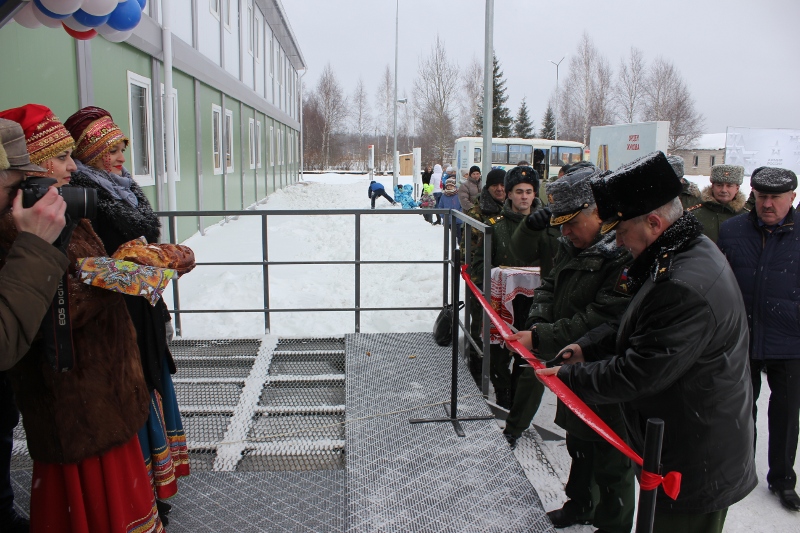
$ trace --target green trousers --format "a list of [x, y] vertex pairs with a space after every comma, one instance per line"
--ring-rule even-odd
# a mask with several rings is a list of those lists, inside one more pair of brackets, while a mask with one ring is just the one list
[[722, 533], [725, 520], [728, 508], [726, 508], [715, 512], [703, 514], [669, 514], [656, 512], [654, 522], [653, 533], [673, 533], [677, 532], [686, 533]]
[[[604, 440], [588, 441], [573, 436], [567, 433], [566, 440], [567, 449], [572, 459], [569, 477], [565, 490], [567, 497], [582, 508], [594, 508], [593, 526], [610, 533], [630, 533], [634, 523], [635, 495], [634, 474], [630, 460]], [[673, 533], [684, 530], [674, 528]]]
[[540, 406], [544, 391], [544, 385], [536, 376], [534, 368], [523, 368], [520, 376], [518, 380], [511, 408], [506, 423], [505, 433], [518, 437], [529, 427]]

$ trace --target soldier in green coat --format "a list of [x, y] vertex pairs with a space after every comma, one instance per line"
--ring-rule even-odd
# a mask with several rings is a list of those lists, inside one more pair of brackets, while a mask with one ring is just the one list
[[712, 165], [710, 180], [712, 185], [703, 189], [701, 198], [702, 203], [687, 209], [703, 224], [703, 233], [710, 239], [716, 243], [719, 236], [719, 229], [721, 224], [732, 217], [745, 212], [746, 199], [739, 189], [744, 177], [744, 167], [732, 165]]
[[[525, 331], [512, 336], [541, 358], [551, 359], [564, 347], [601, 324], [617, 324], [629, 302], [629, 297], [623, 288], [624, 270], [633, 260], [627, 250], [616, 247], [614, 230], [601, 236], [601, 224], [589, 183], [590, 178], [600, 174], [592, 169], [582, 169], [568, 174], [551, 185], [549, 195], [553, 226], [561, 226], [560, 252], [555, 266], [534, 295]], [[567, 527], [576, 523], [592, 524], [604, 532], [621, 533], [631, 531], [634, 512], [634, 493], [633, 472], [631, 462], [590, 429], [559, 401], [557, 406], [556, 423], [567, 431], [566, 444], [573, 461], [565, 491], [569, 499], [562, 508], [549, 512], [548, 516], [556, 527]], [[532, 368], [525, 368], [518, 384], [504, 434], [513, 448], [520, 434], [529, 426], [539, 406], [544, 388]], [[625, 429], [619, 404], [590, 406], [616, 432], [624, 437]]]
[[685, 179], [684, 174], [684, 161], [682, 157], [674, 155], [670, 155], [667, 159], [682, 184], [682, 190], [679, 196], [684, 209], [687, 209], [701, 203], [701, 194], [699, 188], [693, 183]]
[[[538, 260], [523, 260], [518, 257], [512, 243], [512, 234], [529, 216], [549, 216], [536, 197], [539, 185], [538, 174], [529, 166], [516, 166], [506, 173], [504, 187], [508, 197], [499, 217], [494, 218], [491, 255], [488, 268], [503, 266], [519, 267], [524, 266], [538, 266]], [[512, 391], [518, 372], [513, 375], [509, 367], [513, 358], [508, 350], [499, 345], [492, 345], [490, 349], [491, 365], [491, 378], [496, 394], [497, 404], [509, 410], [513, 396]], [[484, 257], [483, 246], [479, 246], [475, 251], [470, 271], [473, 282], [480, 287], [483, 280], [484, 265], [488, 262]], [[524, 323], [529, 304], [521, 296], [514, 300], [515, 316], [518, 322], [517, 327], [521, 327]]]

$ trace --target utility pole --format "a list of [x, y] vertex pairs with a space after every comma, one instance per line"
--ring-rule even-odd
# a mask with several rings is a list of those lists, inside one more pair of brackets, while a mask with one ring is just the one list
[[557, 62], [550, 60], [549, 61], [556, 66], [556, 78], [557, 82], [556, 87], [556, 99], [555, 122], [555, 139], [553, 140], [558, 140], [558, 116], [560, 108], [559, 107], [559, 97], [560, 99], [559, 90], [559, 67], [560, 63], [564, 60], [565, 56]]

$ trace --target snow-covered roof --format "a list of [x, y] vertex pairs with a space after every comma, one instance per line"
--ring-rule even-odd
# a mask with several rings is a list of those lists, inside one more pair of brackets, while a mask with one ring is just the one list
[[695, 141], [691, 147], [691, 149], [698, 150], [712, 150], [725, 149], [726, 139], [726, 133], [721, 133], [703, 134]]

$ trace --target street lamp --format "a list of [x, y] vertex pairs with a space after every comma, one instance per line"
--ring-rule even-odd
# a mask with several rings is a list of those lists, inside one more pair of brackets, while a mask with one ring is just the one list
[[395, 187], [397, 184], [399, 173], [399, 154], [397, 148], [397, 104], [407, 104], [407, 98], [403, 98], [401, 99], [396, 99], [395, 108], [394, 136], [394, 144], [393, 165], [394, 169], [393, 174], [393, 180], [395, 183]]
[[397, 156], [397, 110], [398, 82], [397, 78], [398, 74], [398, 59], [399, 37], [399, 0], [396, 0], [396, 32], [395, 55], [394, 90], [394, 115], [393, 148], [393, 189], [396, 189], [398, 182], [398, 169], [399, 159]]
[[558, 125], [559, 103], [559, 99], [558, 80], [559, 76], [558, 73], [560, 64], [563, 60], [566, 57], [564, 56], [557, 62], [550, 60], [549, 61], [556, 66], [556, 76], [557, 80], [556, 89], [556, 98], [557, 98], [556, 102], [555, 123], [555, 139], [553, 140], [558, 140]]

